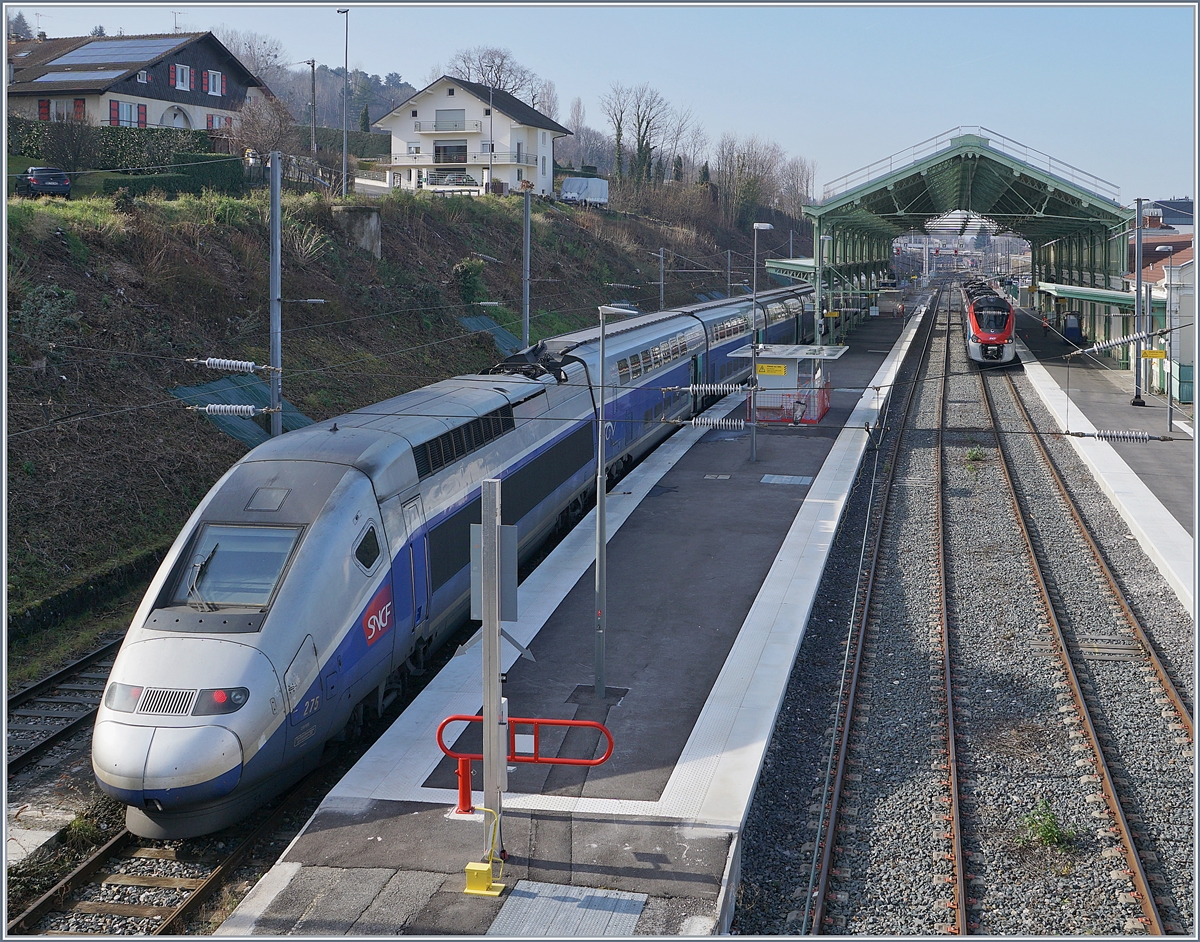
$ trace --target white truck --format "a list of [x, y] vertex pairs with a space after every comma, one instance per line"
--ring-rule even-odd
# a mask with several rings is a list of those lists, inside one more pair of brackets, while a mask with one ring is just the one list
[[608, 202], [608, 180], [596, 178], [582, 178], [566, 177], [562, 183], [560, 197], [564, 202], [605, 206]]

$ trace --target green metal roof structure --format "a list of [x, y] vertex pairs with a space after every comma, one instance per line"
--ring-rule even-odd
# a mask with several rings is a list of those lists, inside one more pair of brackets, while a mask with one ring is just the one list
[[995, 224], [999, 232], [1017, 235], [1032, 244], [1033, 281], [1108, 289], [1119, 288], [1126, 265], [1127, 232], [1136, 212], [1120, 205], [1118, 187], [1102, 179], [982, 127], [958, 127], [826, 184], [820, 204], [805, 205], [803, 214], [814, 222], [814, 245], [825, 245], [818, 264], [809, 258], [767, 262], [768, 271], [806, 280], [820, 279], [823, 290], [867, 291], [887, 275], [892, 259], [892, 240], [914, 229], [927, 232], [945, 228], [946, 217], [959, 211], [959, 235], [973, 222], [971, 213]]
[[[1037, 285], [1038, 292], [1057, 299], [1085, 301], [1131, 309], [1135, 307], [1135, 295], [1130, 292], [1080, 286], [1063, 285], [1040, 281]], [[1155, 311], [1165, 310], [1166, 298], [1152, 298], [1152, 307]]]

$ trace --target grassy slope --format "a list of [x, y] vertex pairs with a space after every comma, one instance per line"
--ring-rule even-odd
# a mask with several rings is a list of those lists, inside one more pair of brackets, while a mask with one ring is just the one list
[[[117, 563], [171, 542], [193, 506], [245, 448], [181, 405], [167, 390], [218, 378], [184, 362], [187, 357], [217, 356], [268, 361], [268, 205], [261, 191], [244, 200], [212, 195], [167, 201], [138, 200], [132, 213], [115, 213], [110, 199], [10, 200], [8, 273], [8, 592], [10, 613], [94, 578]], [[379, 261], [354, 246], [333, 226], [330, 205], [313, 196], [284, 195], [284, 297], [327, 298], [326, 305], [284, 305], [284, 395], [313, 419], [326, 418], [459, 373], [475, 371], [499, 359], [489, 335], [466, 335], [455, 317], [488, 312], [520, 335], [521, 200], [514, 198], [432, 200], [398, 195], [380, 201], [384, 257]], [[713, 239], [688, 229], [534, 203], [532, 264], [534, 313], [531, 329], [533, 340], [594, 321], [595, 306], [621, 295], [639, 296], [653, 309], [658, 289], [606, 289], [605, 281], [644, 284], [657, 278], [657, 263], [647, 252], [662, 244], [694, 258], [718, 251]], [[474, 253], [493, 257], [474, 282], [453, 267]], [[696, 282], [668, 286], [667, 304], [691, 299]], [[464, 293], [508, 303], [508, 307], [483, 309], [463, 304]]]

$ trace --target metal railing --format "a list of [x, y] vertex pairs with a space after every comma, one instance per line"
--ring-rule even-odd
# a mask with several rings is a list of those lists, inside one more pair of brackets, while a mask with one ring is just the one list
[[375, 161], [378, 166], [408, 167], [420, 164], [425, 165], [451, 163], [466, 163], [480, 165], [494, 164], [536, 166], [538, 161], [537, 154], [509, 152], [498, 152], [491, 154], [484, 152], [472, 152], [464, 158], [452, 159], [436, 159], [434, 154], [397, 154], [387, 158], [380, 158]]
[[414, 130], [420, 132], [446, 132], [451, 131], [482, 132], [482, 120], [472, 120], [446, 120], [424, 121], [414, 121]]
[[910, 166], [957, 145], [963, 136], [980, 137], [982, 145], [1028, 164], [1057, 178], [1119, 205], [1120, 191], [1118, 186], [1035, 149], [980, 126], [959, 126], [836, 179], [825, 185], [822, 192], [822, 202], [827, 201], [849, 190]]

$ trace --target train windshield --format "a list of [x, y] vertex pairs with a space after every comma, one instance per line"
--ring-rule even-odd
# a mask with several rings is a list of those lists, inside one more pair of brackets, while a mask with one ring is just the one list
[[1009, 313], [1007, 309], [989, 309], [976, 307], [975, 316], [978, 323], [979, 330], [983, 332], [996, 333], [1004, 330], [1008, 323]]
[[172, 604], [188, 605], [201, 611], [212, 611], [217, 606], [263, 607], [267, 605], [299, 535], [300, 527], [237, 526], [208, 524], [204, 526], [191, 552], [191, 559], [184, 565], [173, 594]]

